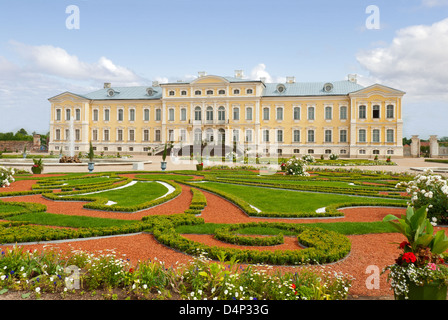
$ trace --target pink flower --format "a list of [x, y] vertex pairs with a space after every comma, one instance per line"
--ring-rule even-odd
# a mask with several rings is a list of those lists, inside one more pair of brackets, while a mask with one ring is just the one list
[[427, 265], [429, 269], [434, 271], [438, 268], [437, 267], [435, 263], [428, 263], [428, 265]]

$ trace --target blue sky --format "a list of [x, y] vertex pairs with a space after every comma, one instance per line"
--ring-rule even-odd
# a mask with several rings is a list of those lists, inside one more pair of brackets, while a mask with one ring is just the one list
[[[23, 127], [28, 131], [47, 132], [49, 127], [49, 103], [47, 99], [64, 91], [83, 93], [102, 87], [102, 82], [111, 82], [116, 85], [144, 85], [156, 81], [192, 80], [200, 70], [209, 74], [230, 75], [237, 69], [242, 69], [248, 78], [266, 76], [273, 81], [284, 81], [286, 76], [295, 76], [297, 81], [332, 81], [345, 79], [348, 74], [357, 73], [361, 83], [367, 85], [377, 82], [408, 92], [405, 99], [404, 136], [419, 134], [423, 139], [432, 134], [448, 137], [448, 77], [443, 70], [448, 70], [448, 0], [421, 0], [365, 1], [361, 0], [315, 1], [290, 0], [268, 1], [238, 0], [219, 1], [201, 0], [127, 1], [105, 0], [0, 0], [0, 110], [0, 132], [15, 131]], [[68, 29], [66, 8], [71, 5], [79, 7], [80, 29]], [[379, 29], [366, 28], [366, 21], [372, 13], [366, 13], [366, 8], [374, 4], [379, 10]]]

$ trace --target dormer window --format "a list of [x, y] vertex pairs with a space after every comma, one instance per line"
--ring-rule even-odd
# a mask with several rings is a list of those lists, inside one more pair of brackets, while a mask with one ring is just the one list
[[225, 94], [225, 90], [219, 90], [218, 94], [220, 95], [224, 95]]
[[174, 96], [175, 95], [175, 91], [171, 90], [170, 92], [169, 90], [169, 96]]
[[206, 94], [209, 95], [213, 95], [213, 90], [207, 90]]
[[233, 93], [236, 95], [240, 94], [240, 90], [239, 89], [235, 89], [234, 88]]
[[182, 96], [186, 96], [187, 95], [187, 91], [186, 90], [182, 90], [181, 93]]
[[253, 94], [253, 89], [247, 89], [246, 92], [246, 94]]
[[196, 90], [195, 93], [195, 95], [201, 95], [202, 94], [201, 90]]

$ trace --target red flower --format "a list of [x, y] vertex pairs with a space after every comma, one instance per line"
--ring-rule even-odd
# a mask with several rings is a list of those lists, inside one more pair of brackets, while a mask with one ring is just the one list
[[399, 248], [400, 246], [400, 249], [404, 249], [407, 245], [410, 245], [410, 243], [406, 241], [404, 241], [400, 244]]
[[295, 286], [297, 285], [293, 284], [291, 285], [292, 289], [295, 289], [297, 287]]
[[408, 263], [414, 263], [416, 260], [416, 256], [411, 252], [406, 252], [408, 253], [404, 253], [402, 257], [403, 261], [407, 262]]
[[444, 263], [444, 259], [443, 258], [439, 258], [439, 263], [443, 264]]
[[129, 270], [129, 273], [133, 273], [134, 271], [133, 267], [132, 269], [131, 267]]

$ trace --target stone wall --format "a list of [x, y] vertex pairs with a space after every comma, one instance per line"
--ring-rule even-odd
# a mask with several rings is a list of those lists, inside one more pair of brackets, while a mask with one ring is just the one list
[[24, 149], [25, 145], [26, 147], [27, 152], [36, 152], [40, 151], [41, 144], [40, 143], [40, 135], [36, 135], [33, 137], [33, 141], [17, 141], [13, 140], [9, 141], [0, 141], [0, 152], [4, 152], [5, 150], [11, 152], [16, 152], [22, 153]]

